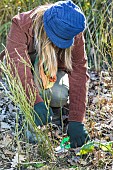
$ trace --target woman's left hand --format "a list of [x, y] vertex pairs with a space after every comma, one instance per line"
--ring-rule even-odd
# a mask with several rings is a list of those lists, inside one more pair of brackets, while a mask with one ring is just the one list
[[67, 132], [70, 137], [70, 144], [71, 148], [81, 147], [84, 143], [85, 144], [89, 139], [90, 141], [90, 137], [86, 129], [85, 128], [83, 123], [79, 122], [69, 122], [68, 129], [68, 131]]

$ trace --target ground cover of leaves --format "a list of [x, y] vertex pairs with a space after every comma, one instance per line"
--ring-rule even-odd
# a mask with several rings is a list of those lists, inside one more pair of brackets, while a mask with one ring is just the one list
[[[0, 170], [14, 170], [18, 169], [25, 170], [33, 170], [37, 169], [44, 170], [58, 170], [62, 169], [68, 170], [66, 169], [89, 170], [113, 170], [113, 150], [109, 151], [103, 151], [101, 148], [95, 147], [93, 151], [84, 155], [77, 155], [81, 148], [71, 149], [67, 151], [63, 152], [58, 152], [54, 154], [53, 160], [47, 161], [47, 159], [42, 159], [39, 152], [37, 144], [30, 144], [25, 141], [18, 139], [17, 131], [16, 133], [15, 131], [16, 122], [15, 124], [16, 115], [17, 111], [18, 113], [18, 108], [14, 104], [7, 96], [2, 86], [0, 86]], [[92, 141], [105, 143], [113, 140], [113, 86], [112, 79], [107, 71], [102, 71], [98, 73], [94, 71], [90, 71], [90, 77], [87, 108], [85, 123], [86, 127], [88, 130]], [[60, 144], [62, 137], [59, 129], [53, 129], [52, 133], [55, 134], [56, 139]], [[1, 80], [1, 82], [5, 85], [4, 81]], [[20, 127], [22, 122], [19, 122]]]

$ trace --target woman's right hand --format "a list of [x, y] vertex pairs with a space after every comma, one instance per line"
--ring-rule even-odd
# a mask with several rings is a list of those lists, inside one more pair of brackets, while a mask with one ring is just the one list
[[41, 125], [40, 126], [46, 125], [46, 124], [51, 122], [52, 120], [53, 112], [51, 108], [49, 108], [51, 107], [47, 108], [44, 102], [40, 102], [36, 104], [35, 103], [34, 109], [35, 111], [33, 117], [34, 115], [34, 120], [37, 126]]

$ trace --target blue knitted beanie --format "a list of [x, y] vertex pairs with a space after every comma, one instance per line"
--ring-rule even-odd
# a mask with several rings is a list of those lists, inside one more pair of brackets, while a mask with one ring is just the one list
[[51, 7], [46, 10], [43, 16], [44, 26], [44, 30], [45, 28], [46, 33], [49, 38], [53, 43], [54, 44], [58, 47], [63, 49], [66, 48], [70, 47], [73, 43], [74, 39], [74, 37], [85, 29], [85, 24], [86, 20], [84, 15], [78, 6], [74, 4], [71, 0], [66, 0], [68, 1], [59, 1], [57, 2]]

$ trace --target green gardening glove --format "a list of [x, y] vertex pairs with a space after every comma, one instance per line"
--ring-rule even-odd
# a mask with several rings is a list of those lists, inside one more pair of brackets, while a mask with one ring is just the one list
[[73, 148], [80, 147], [84, 144], [89, 140], [90, 140], [90, 138], [86, 129], [85, 128], [83, 123], [79, 122], [69, 122], [68, 129], [68, 131], [67, 132], [70, 138], [70, 144], [71, 148]]
[[34, 109], [35, 110], [34, 115], [34, 119], [37, 126], [41, 125], [40, 126], [46, 125], [46, 124], [51, 122], [53, 114], [53, 112], [51, 108], [50, 109], [50, 106], [48, 110], [44, 102], [40, 102], [40, 103], [35, 104]]

